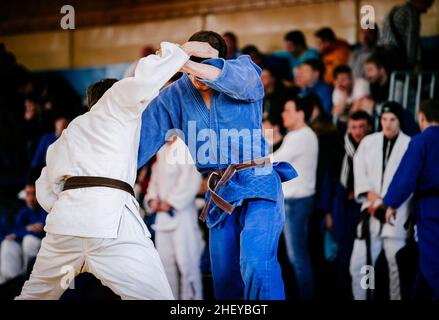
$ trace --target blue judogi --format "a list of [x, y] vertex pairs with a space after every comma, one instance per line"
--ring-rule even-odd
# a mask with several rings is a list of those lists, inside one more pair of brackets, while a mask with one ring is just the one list
[[46, 156], [47, 150], [51, 144], [55, 142], [57, 138], [55, 132], [50, 132], [52, 133], [47, 133], [42, 136], [40, 140], [38, 145], [31, 163], [31, 167], [35, 168], [38, 167], [44, 167], [46, 164]]
[[409, 146], [398, 168], [390, 185], [387, 193], [383, 200], [384, 204], [393, 208], [398, 208], [413, 192], [415, 196], [415, 203], [414, 207], [416, 220], [419, 249], [420, 265], [420, 270], [422, 274], [426, 279], [438, 299], [439, 299], [439, 199], [438, 195], [422, 196], [426, 191], [435, 190], [439, 190], [439, 126], [430, 126], [423, 133], [412, 138]]
[[22, 208], [18, 211], [15, 219], [14, 232], [13, 232], [16, 236], [16, 241], [21, 242], [25, 236], [29, 234], [39, 238], [43, 238], [45, 234], [44, 231], [39, 232], [27, 231], [26, 229], [27, 225], [39, 223], [44, 226], [47, 214], [48, 213], [38, 206], [34, 209], [30, 208], [26, 206]]
[[[222, 71], [215, 81], [200, 80], [212, 87], [210, 110], [186, 74], [173, 84], [163, 90], [143, 113], [139, 152], [139, 167], [151, 158], [165, 142], [170, 129], [175, 128], [188, 146], [198, 170], [202, 173], [217, 169], [223, 169], [232, 164], [267, 156], [268, 148], [261, 131], [263, 88], [260, 78], [261, 69], [252, 62], [249, 56], [241, 56], [235, 60], [213, 59], [205, 60], [204, 63], [219, 67]], [[237, 208], [230, 216], [212, 204], [205, 221], [210, 229], [210, 245], [215, 294], [217, 299], [284, 299], [284, 289], [277, 257], [277, 245], [284, 221], [283, 197], [281, 182], [294, 178], [297, 174], [289, 163], [276, 163], [271, 166], [253, 168], [238, 172], [216, 193]]]

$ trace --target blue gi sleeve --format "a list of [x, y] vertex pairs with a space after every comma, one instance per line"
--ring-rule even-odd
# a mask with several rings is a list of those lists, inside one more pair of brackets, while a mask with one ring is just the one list
[[417, 179], [423, 166], [424, 150], [420, 134], [412, 139], [407, 150], [402, 159], [394, 176], [383, 201], [385, 205], [396, 209], [414, 192], [417, 184]]
[[232, 98], [239, 100], [250, 102], [254, 102], [263, 99], [264, 93], [263, 85], [260, 78], [261, 70], [257, 65], [252, 62], [251, 58], [247, 55], [243, 55], [233, 60], [225, 60], [220, 58], [214, 59], [209, 59], [202, 62], [211, 65], [221, 69], [221, 73], [214, 81], [210, 80], [198, 79], [205, 83], [215, 90], [224, 93]]
[[180, 106], [177, 95], [177, 89], [174, 83], [161, 91], [158, 97], [153, 100], [144, 111], [142, 115], [142, 122], [140, 134], [140, 140], [138, 154], [138, 168], [142, 167], [155, 154], [166, 141], [167, 135], [171, 129], [181, 129], [182, 125], [182, 118]]

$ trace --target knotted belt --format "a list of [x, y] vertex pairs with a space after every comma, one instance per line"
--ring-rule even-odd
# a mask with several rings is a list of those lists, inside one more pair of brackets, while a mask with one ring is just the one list
[[123, 181], [109, 178], [88, 176], [75, 176], [73, 177], [68, 177], [65, 181], [63, 191], [73, 189], [85, 188], [94, 187], [105, 187], [123, 190], [130, 194], [134, 197], [134, 191], [132, 187], [127, 183]]
[[[224, 169], [220, 169], [211, 171], [207, 182], [210, 195], [199, 217], [204, 223], [208, 210], [208, 209], [212, 200], [218, 207], [229, 214], [230, 214], [234, 211], [235, 207], [221, 197], [216, 193], [218, 189], [226, 183], [233, 177], [236, 172], [239, 172], [247, 169], [266, 165], [271, 164], [270, 158], [268, 157], [245, 161], [240, 163], [230, 165]], [[216, 179], [213, 181], [212, 179]]]

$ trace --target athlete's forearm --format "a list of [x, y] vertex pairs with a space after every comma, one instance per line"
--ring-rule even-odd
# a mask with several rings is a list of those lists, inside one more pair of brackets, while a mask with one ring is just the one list
[[195, 75], [195, 76], [200, 78], [206, 80], [214, 81], [220, 75], [221, 71], [222, 70], [218, 68], [211, 65], [210, 65], [199, 63], [190, 60], [186, 62], [186, 63], [181, 70], [183, 72]]

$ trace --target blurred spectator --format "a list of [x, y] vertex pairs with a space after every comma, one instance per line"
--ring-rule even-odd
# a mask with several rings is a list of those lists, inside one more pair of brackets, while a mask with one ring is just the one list
[[374, 104], [380, 104], [388, 100], [389, 94], [389, 85], [390, 83], [388, 67], [385, 63], [384, 59], [377, 53], [375, 53], [366, 60], [365, 69], [366, 78], [370, 85], [370, 92], [372, 100], [372, 105], [367, 106], [367, 110], [371, 114], [373, 110]]
[[30, 260], [36, 256], [39, 250], [41, 244], [41, 240], [45, 234], [43, 230], [47, 214], [37, 203], [34, 183], [26, 184], [26, 196], [25, 198], [26, 206], [20, 209], [17, 213], [14, 226], [11, 233], [7, 234], [1, 244], [0, 256], [2, 275], [7, 278], [11, 279], [19, 275], [25, 271]]
[[[367, 60], [365, 68], [366, 72], [366, 77], [370, 84], [370, 98], [365, 98], [361, 103], [361, 108], [373, 116], [374, 128], [376, 131], [380, 131], [380, 116], [382, 107], [389, 97], [390, 82], [389, 75], [389, 64], [386, 60], [390, 58], [385, 56], [386, 51], [378, 50], [370, 57]], [[401, 123], [401, 129], [410, 136], [412, 136], [419, 133], [419, 128], [415, 122], [413, 114], [408, 110], [403, 108], [403, 117]], [[403, 91], [403, 86], [400, 80], [397, 80], [395, 86], [395, 101], [398, 102], [402, 101]]]
[[326, 72], [325, 70], [324, 79], [327, 83], [332, 84], [333, 80], [333, 71], [338, 65], [347, 64], [348, 62], [350, 52], [348, 43], [344, 40], [337, 39], [334, 32], [331, 28], [326, 27], [320, 29], [315, 33], [316, 43], [316, 48], [322, 55], [322, 60], [325, 66]]
[[292, 96], [288, 97], [282, 116], [284, 125], [289, 131], [285, 137], [281, 146], [273, 155], [274, 161], [287, 161], [293, 164], [299, 175], [298, 177], [282, 184], [285, 200], [285, 213], [286, 217], [285, 226], [285, 239], [289, 260], [293, 267], [295, 273], [299, 294], [300, 300], [307, 300], [313, 298], [314, 279], [313, 270], [310, 258], [308, 244], [308, 226], [311, 215], [313, 211], [318, 151], [318, 141], [316, 135], [307, 124], [310, 118], [312, 111], [304, 101], [303, 99]]
[[394, 47], [398, 51], [404, 62], [404, 65], [409, 68], [413, 68], [419, 60], [420, 56], [420, 15], [427, 12], [429, 8], [433, 4], [434, 0], [409, 0], [404, 5], [394, 7], [385, 19], [379, 43], [379, 45], [385, 45]]
[[360, 43], [353, 50], [350, 55], [349, 60], [349, 65], [352, 70], [352, 74], [354, 78], [364, 78], [365, 76], [364, 66], [367, 60], [373, 52], [376, 46], [378, 40], [379, 34], [379, 30], [376, 24], [374, 29], [361, 29], [360, 34]]
[[268, 68], [274, 72], [282, 81], [286, 80], [289, 81], [291, 80], [291, 76], [290, 72], [289, 63], [287, 59], [266, 55], [260, 52], [256, 46], [252, 45], [246, 45], [241, 51], [242, 54], [249, 55], [254, 63], [258, 65], [259, 67], [264, 68]]
[[389, 295], [391, 300], [401, 300], [399, 268], [396, 259], [396, 253], [406, 245], [407, 232], [404, 226], [408, 216], [409, 203], [407, 201], [398, 208], [398, 214], [393, 226], [385, 222], [385, 210], [382, 199], [386, 193], [392, 179], [410, 142], [410, 138], [401, 131], [400, 126], [403, 116], [403, 107], [395, 102], [388, 102], [383, 105], [380, 121], [382, 125], [382, 131], [369, 135], [362, 140], [354, 157], [354, 189], [356, 201], [361, 202], [361, 219], [357, 230], [357, 239], [355, 240], [350, 264], [350, 271], [352, 278], [352, 287], [354, 298], [358, 300], [366, 300], [369, 290], [365, 290], [361, 284], [364, 274], [362, 270], [365, 265], [374, 266], [380, 253], [384, 250], [389, 272]]
[[261, 78], [262, 83], [264, 87], [263, 112], [263, 118], [270, 116], [279, 117], [282, 113], [286, 98], [287, 90], [291, 91], [292, 90], [298, 94], [300, 89], [296, 88], [291, 88], [287, 89], [277, 75], [274, 70], [265, 66], [262, 71]]
[[63, 116], [60, 116], [55, 119], [54, 123], [55, 131], [50, 133], [43, 134], [40, 140], [33, 158], [31, 164], [31, 168], [35, 169], [36, 168], [40, 169], [46, 165], [46, 156], [47, 150], [52, 143], [56, 141], [56, 139], [60, 136], [64, 129], [68, 127], [69, 120]]
[[262, 126], [264, 137], [271, 148], [271, 153], [277, 151], [283, 142], [283, 138], [286, 133], [286, 129], [283, 125], [281, 116], [269, 115], [263, 119]]
[[39, 97], [34, 94], [27, 96], [24, 101], [24, 111], [22, 125], [22, 133], [26, 150], [26, 160], [29, 164], [32, 159], [36, 149], [43, 130], [42, 129], [41, 117], [42, 107], [42, 103]]
[[[17, 276], [16, 270], [19, 269], [19, 266], [14, 266], [8, 261], [3, 261], [3, 257], [9, 259], [8, 256], [16, 256], [13, 246], [4, 245], [6, 246], [3, 249], [3, 243], [6, 236], [10, 234], [12, 228], [9, 217], [4, 210], [0, 209], [0, 285]], [[14, 259], [12, 262], [16, 261], [18, 259]]]
[[362, 105], [363, 99], [369, 96], [369, 84], [365, 79], [359, 78], [354, 79], [350, 67], [346, 65], [340, 65], [334, 69], [334, 90], [332, 96], [332, 104], [333, 102], [332, 114], [335, 122], [339, 121], [346, 122], [349, 112], [354, 112], [360, 110]]
[[295, 30], [287, 33], [284, 37], [285, 50], [281, 51], [277, 51], [272, 54], [275, 56], [285, 58], [289, 60], [291, 69], [292, 76], [295, 68], [302, 63], [307, 60], [319, 58], [320, 55], [318, 51], [312, 48], [308, 48], [305, 38], [304, 34], [299, 30]]
[[188, 148], [181, 139], [174, 136], [157, 152], [157, 160], [153, 166], [151, 180], [145, 200], [145, 205], [151, 213], [156, 213], [156, 219], [152, 227], [155, 231], [155, 244], [161, 259], [175, 299], [188, 300], [199, 300], [203, 299], [200, 263], [203, 246], [201, 234], [198, 224], [195, 198], [200, 188], [202, 178], [196, 169]]
[[328, 172], [329, 171], [334, 171], [336, 163], [336, 152], [338, 151], [336, 147], [339, 139], [339, 135], [336, 127], [333, 123], [331, 118], [328, 114], [324, 112], [322, 103], [319, 97], [315, 94], [310, 94], [302, 99], [307, 108], [311, 108], [312, 112], [309, 121], [310, 126], [315, 133], [318, 139], [319, 145], [318, 162], [316, 179], [317, 203], [319, 199], [319, 193], [324, 179]]
[[295, 71], [295, 83], [301, 90], [300, 96], [305, 96], [311, 93], [318, 95], [322, 102], [324, 110], [327, 114], [331, 114], [332, 104], [332, 87], [323, 81], [322, 79], [324, 72], [324, 65], [320, 60], [316, 59], [312, 59], [306, 61], [297, 67]]
[[238, 47], [238, 43], [237, 36], [232, 32], [226, 32], [222, 35], [227, 46], [227, 52], [226, 59], [237, 59], [240, 54], [239, 48]]
[[332, 192], [328, 191], [326, 192], [331, 195], [332, 206], [330, 208], [330, 213], [326, 217], [326, 228], [332, 231], [334, 237], [338, 244], [338, 284], [343, 298], [352, 299], [352, 293], [351, 280], [349, 270], [350, 261], [354, 242], [356, 237], [356, 231], [360, 215], [361, 205], [356, 202], [354, 192], [354, 182], [353, 159], [356, 151], [360, 143], [363, 139], [372, 129], [371, 117], [364, 111], [358, 111], [350, 114], [347, 125], [347, 132], [344, 137], [344, 142], [342, 150], [338, 155], [338, 162], [336, 174], [333, 181]]

